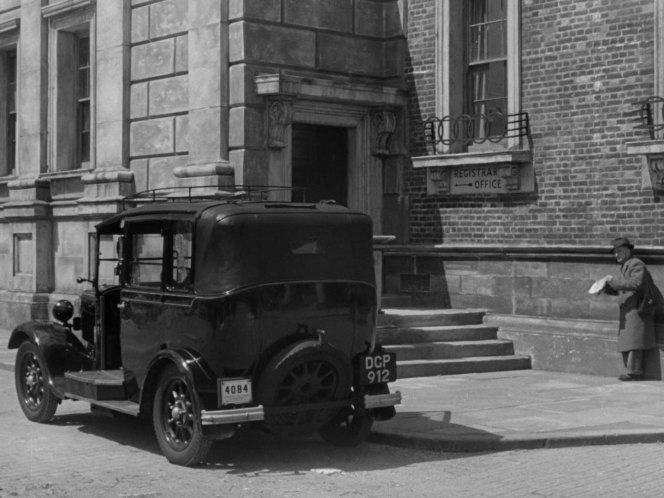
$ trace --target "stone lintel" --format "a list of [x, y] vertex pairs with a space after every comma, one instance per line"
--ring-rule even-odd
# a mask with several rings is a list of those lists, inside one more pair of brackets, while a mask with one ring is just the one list
[[407, 98], [404, 92], [398, 88], [382, 86], [361, 84], [347, 81], [342, 81], [318, 78], [306, 78], [297, 76], [280, 74], [263, 74], [255, 76], [256, 94], [266, 96], [294, 96], [316, 100], [321, 100], [354, 103], [371, 106], [406, 106]]

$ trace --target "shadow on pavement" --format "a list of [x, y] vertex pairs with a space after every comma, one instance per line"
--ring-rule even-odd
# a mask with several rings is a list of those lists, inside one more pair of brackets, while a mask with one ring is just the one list
[[[402, 448], [398, 450], [383, 445], [366, 442], [354, 448], [336, 447], [325, 442], [315, 434], [306, 436], [282, 437], [266, 432], [258, 427], [240, 429], [231, 439], [215, 441], [208, 456], [198, 469], [220, 470], [241, 475], [255, 476], [276, 473], [291, 473], [295, 475], [313, 470], [325, 473], [367, 471], [402, 467], [420, 462], [437, 461], [472, 457], [472, 455], [460, 453], [451, 454], [415, 449]], [[81, 432], [154, 454], [162, 455], [154, 437], [152, 423], [148, 419], [96, 412], [57, 415], [49, 424], [64, 426], [77, 426]], [[460, 432], [473, 429], [458, 426]], [[164, 465], [169, 465], [164, 457]]]

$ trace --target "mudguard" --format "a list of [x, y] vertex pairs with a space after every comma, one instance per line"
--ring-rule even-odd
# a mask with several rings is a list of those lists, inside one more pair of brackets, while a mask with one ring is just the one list
[[85, 348], [69, 328], [58, 323], [41, 320], [34, 320], [18, 325], [11, 333], [7, 349], [16, 349], [25, 341], [30, 341], [37, 346], [45, 362], [48, 376], [48, 384], [53, 393], [60, 398], [64, 398], [64, 393], [55, 380], [63, 378], [66, 371], [92, 369], [92, 360], [86, 353]]
[[159, 375], [165, 364], [170, 363], [175, 365], [181, 373], [188, 377], [197, 393], [203, 409], [213, 409], [217, 408], [216, 376], [203, 359], [194, 351], [187, 349], [181, 349], [175, 350], [165, 349], [160, 351], [150, 362], [142, 387], [139, 401], [142, 413], [148, 413], [151, 409], [152, 397], [158, 381]]

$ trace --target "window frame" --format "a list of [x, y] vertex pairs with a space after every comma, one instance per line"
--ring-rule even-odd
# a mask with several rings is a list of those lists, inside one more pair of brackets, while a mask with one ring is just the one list
[[[467, 110], [464, 98], [464, 88], [466, 84], [467, 50], [467, 40], [463, 38], [466, 34], [464, 8], [465, 0], [441, 0], [436, 3], [436, 42], [435, 115], [439, 117], [462, 114]], [[520, 31], [521, 1], [506, 1], [507, 20], [506, 25], [507, 73], [507, 114], [515, 114], [521, 111], [521, 89], [520, 56], [521, 35]], [[507, 137], [500, 148], [517, 149], [522, 147], [521, 137]], [[440, 144], [437, 152], [441, 154], [452, 154], [466, 152], [453, 146]], [[450, 137], [449, 129], [446, 125], [443, 132], [446, 139]], [[459, 43], [462, 39], [463, 50], [458, 50]]]
[[[19, 54], [18, 37], [14, 35], [3, 39], [4, 38], [0, 38], [0, 135], [1, 139], [0, 146], [0, 177], [6, 177], [15, 176], [18, 168], [18, 99], [20, 87], [18, 83], [19, 75]], [[14, 131], [13, 144], [9, 136], [11, 118], [9, 109], [8, 109], [10, 97], [9, 92], [9, 82], [7, 78], [8, 72], [9, 54], [13, 54], [15, 58], [15, 87], [16, 85], [14, 100]]]
[[[95, 155], [95, 135], [96, 63], [95, 59], [96, 47], [95, 33], [96, 29], [96, 17], [92, 7], [85, 7], [50, 16], [49, 21], [49, 112], [48, 173], [66, 173], [74, 171], [88, 171], [94, 169]], [[81, 155], [82, 147], [79, 114], [80, 103], [78, 98], [79, 54], [78, 41], [81, 37], [89, 39], [89, 96], [87, 104], [89, 107], [88, 160], [82, 160]]]

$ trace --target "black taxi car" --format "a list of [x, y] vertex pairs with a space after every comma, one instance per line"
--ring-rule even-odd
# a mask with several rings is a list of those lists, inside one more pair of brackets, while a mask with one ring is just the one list
[[375, 345], [376, 293], [372, 248], [372, 222], [368, 216], [331, 203], [298, 203], [250, 199], [161, 195], [153, 192], [130, 199], [133, 206], [96, 226], [96, 262], [89, 278], [78, 278], [92, 284], [80, 297], [80, 316], [74, 317], [74, 305], [63, 299], [53, 306], [54, 321], [35, 320], [18, 325], [12, 332], [8, 348], [18, 348], [14, 374], [19, 403], [28, 419], [39, 422], [51, 421], [61, 400], [79, 400], [114, 413], [151, 417], [158, 445], [171, 463], [192, 466], [204, 459], [213, 440], [231, 437], [240, 426], [257, 423], [278, 434], [317, 433], [333, 444], [354, 446], [366, 438], [374, 421], [392, 418], [401, 393], [390, 393], [387, 384], [396, 378], [396, 357]]

